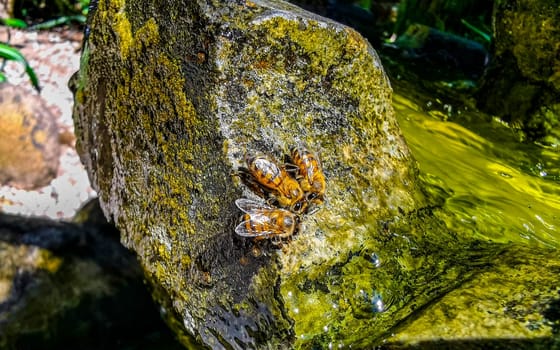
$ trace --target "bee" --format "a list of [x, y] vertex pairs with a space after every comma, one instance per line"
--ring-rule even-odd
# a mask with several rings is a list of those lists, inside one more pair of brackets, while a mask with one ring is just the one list
[[272, 196], [272, 200], [277, 202], [280, 207], [287, 208], [295, 212], [301, 212], [304, 198], [304, 192], [297, 181], [291, 177], [284, 166], [280, 166], [274, 161], [263, 155], [250, 156], [246, 155], [245, 160], [247, 164], [247, 169], [242, 169], [242, 173], [245, 172], [251, 175], [245, 177], [246, 183], [258, 194], [266, 198], [270, 193]]
[[326, 180], [319, 160], [316, 156], [306, 149], [296, 147], [291, 150], [291, 160], [293, 164], [297, 169], [297, 174], [296, 178], [298, 181], [302, 190], [306, 192], [306, 200], [315, 204], [321, 204], [324, 200], [324, 196], [326, 188]]
[[298, 220], [296, 215], [287, 210], [279, 208], [274, 208], [263, 203], [244, 198], [242, 198], [235, 201], [238, 208], [244, 212], [241, 223], [235, 228], [235, 232], [240, 236], [254, 238], [258, 240], [270, 238], [284, 238], [293, 235], [296, 230]]

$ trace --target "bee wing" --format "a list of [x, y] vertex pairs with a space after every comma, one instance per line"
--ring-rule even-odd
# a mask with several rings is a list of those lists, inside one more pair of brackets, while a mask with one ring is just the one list
[[259, 214], [251, 214], [249, 220], [245, 220], [240, 223], [236, 226], [235, 231], [239, 236], [248, 237], [260, 237], [272, 235], [276, 233], [271, 230], [252, 231], [247, 228], [252, 226], [252, 224], [263, 224], [271, 220], [268, 216]]
[[266, 210], [272, 210], [273, 208], [268, 205], [264, 203], [249, 199], [245, 198], [240, 198], [235, 201], [236, 206], [241, 210], [246, 213], [252, 215], [258, 214], [260, 211], [261, 213], [263, 209]]

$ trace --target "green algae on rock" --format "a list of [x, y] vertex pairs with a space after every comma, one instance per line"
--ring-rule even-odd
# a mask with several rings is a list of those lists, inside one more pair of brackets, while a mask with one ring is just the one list
[[504, 349], [512, 348], [527, 349], [557, 349], [560, 345], [560, 338], [553, 336], [558, 333], [559, 316], [551, 314], [552, 308], [560, 299], [560, 263], [557, 250], [546, 250], [536, 251], [524, 246], [512, 245], [498, 254], [481, 272], [421, 311], [416, 316], [398, 326], [385, 345], [389, 349], [407, 348], [411, 343], [426, 349], [450, 346], [455, 349], [489, 348]]
[[[146, 1], [100, 1], [92, 16], [81, 68], [74, 81], [76, 102], [74, 115], [80, 152], [107, 216], [120, 228], [122, 242], [137, 253], [156, 300], [162, 305], [166, 319], [187, 347], [198, 343], [211, 348], [285, 348], [372, 347], [386, 337], [396, 325], [487, 268], [493, 268], [507, 247], [451, 232], [442, 220], [435, 220], [418, 183], [416, 166], [400, 133], [391, 103], [391, 88], [377, 56], [369, 44], [353, 30], [280, 1], [227, 2], [199, 1], [155, 5]], [[234, 175], [247, 153], [261, 152], [279, 159], [294, 145], [305, 146], [320, 156], [327, 180], [326, 201], [318, 212], [302, 217], [301, 229], [279, 249], [237, 236], [234, 232], [240, 213], [234, 203], [237, 198], [254, 196]]]
[[[398, 128], [391, 105], [391, 89], [375, 51], [356, 31], [279, 1], [258, 1], [241, 4], [215, 1], [168, 4], [161, 8], [141, 3], [100, 1], [91, 18], [81, 69], [74, 82], [76, 102], [74, 114], [79, 149], [107, 216], [121, 229], [123, 243], [136, 252], [155, 291], [154, 296], [166, 309], [169, 321], [187, 344], [191, 335], [205, 346], [258, 347], [290, 346], [299, 335], [292, 325], [300, 322], [297, 315], [287, 314], [284, 305], [287, 277], [303, 273], [320, 274], [327, 270], [313, 268], [343, 261], [368, 237], [375, 234], [375, 220], [423, 207], [423, 197], [415, 182], [416, 168]], [[327, 176], [327, 202], [319, 213], [304, 219], [299, 234], [279, 252], [263, 246], [264, 254], [255, 257], [251, 252], [252, 241], [234, 236], [235, 224], [240, 214], [233, 202], [249, 192], [230, 175], [242, 164], [244, 153], [260, 151], [278, 157], [295, 145], [304, 145], [319, 153]]]

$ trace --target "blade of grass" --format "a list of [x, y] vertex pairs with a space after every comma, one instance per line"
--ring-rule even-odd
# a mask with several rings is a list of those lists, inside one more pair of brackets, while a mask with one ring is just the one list
[[371, 11], [371, 0], [361, 0], [358, 2], [358, 6], [365, 10], [370, 11]]
[[58, 18], [50, 20], [31, 26], [30, 29], [35, 30], [51, 29], [51, 28], [72, 22], [76, 22], [82, 24], [86, 23], [86, 17], [83, 15], [73, 15], [71, 16], [62, 16]]
[[461, 23], [474, 32], [483, 38], [486, 42], [490, 43], [491, 41], [491, 35], [481, 30], [473, 25], [467, 21], [463, 19], [461, 19]]
[[23, 29], [27, 28], [27, 26], [26, 22], [20, 19], [16, 18], [1, 18], [0, 21], [0, 23], [4, 25], [12, 28], [16, 28]]
[[21, 63], [24, 67], [26, 72], [29, 77], [32, 84], [37, 91], [40, 92], [40, 88], [37, 76], [32, 68], [28, 63], [24, 56], [16, 49], [10, 46], [0, 42], [0, 57], [8, 60], [12, 60]]

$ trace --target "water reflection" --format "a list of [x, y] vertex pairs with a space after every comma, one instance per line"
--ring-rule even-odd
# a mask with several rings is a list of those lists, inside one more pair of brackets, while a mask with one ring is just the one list
[[375, 252], [370, 255], [370, 260], [374, 266], [375, 267], [380, 267], [381, 265], [381, 261], [378, 255]]
[[[444, 218], [450, 227], [461, 227], [476, 237], [497, 242], [517, 242], [542, 246], [560, 247], [560, 184], [555, 180], [560, 178], [558, 172], [559, 154], [547, 148], [518, 142], [510, 130], [499, 123], [487, 123], [479, 128], [475, 124], [468, 129], [453, 122], [438, 119], [426, 112], [413, 102], [395, 93], [394, 104], [399, 122], [408, 144], [419, 163], [423, 180], [442, 195], [447, 195], [444, 208], [452, 215]], [[477, 116], [481, 112], [462, 110], [462, 120], [481, 120], [490, 118]]]

